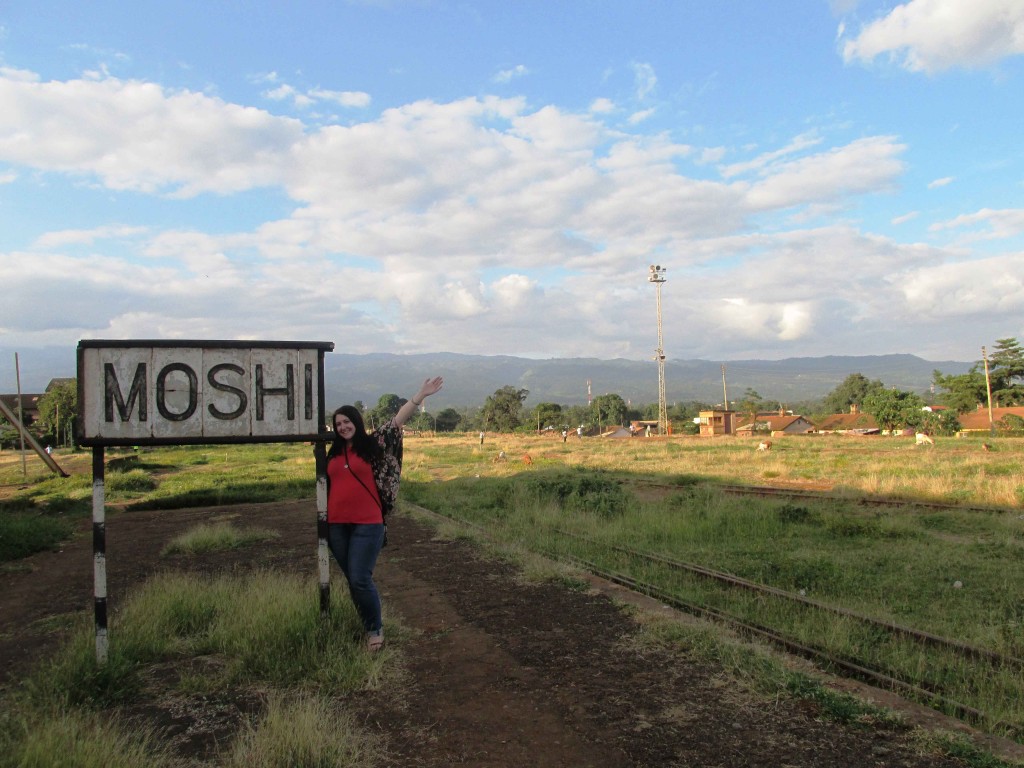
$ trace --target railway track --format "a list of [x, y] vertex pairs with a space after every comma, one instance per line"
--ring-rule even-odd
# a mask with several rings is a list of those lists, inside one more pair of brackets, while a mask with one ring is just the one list
[[[984, 725], [1019, 739], [1024, 733], [1021, 728], [1009, 723], [995, 721], [984, 711], [955, 699], [938, 684], [918, 679], [864, 660], [832, 652], [820, 644], [806, 641], [722, 609], [688, 600], [659, 585], [640, 579], [628, 572], [622, 572], [555, 548], [539, 552], [552, 560], [573, 565], [608, 581], [657, 600], [678, 610], [725, 625], [741, 634], [767, 642], [787, 652], [816, 662], [823, 668], [909, 697], [974, 725]], [[782, 600], [809, 610], [842, 618], [912, 643], [940, 649], [954, 658], [970, 659], [993, 666], [1024, 671], [1024, 660], [950, 638], [875, 618], [801, 595], [743, 579], [737, 576], [680, 560], [623, 546], [608, 546], [589, 537], [556, 528], [550, 531], [566, 541], [580, 541], [604, 547], [641, 563], [653, 564], [711, 581], [720, 586], [752, 593], [760, 598]], [[412, 504], [427, 514], [475, 529], [488, 538], [495, 539], [489, 530], [474, 523]]]

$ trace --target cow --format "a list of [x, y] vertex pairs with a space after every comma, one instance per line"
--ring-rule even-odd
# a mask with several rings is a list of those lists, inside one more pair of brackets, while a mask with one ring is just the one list
[[920, 432], [916, 432], [916, 441], [915, 445], [918, 446], [926, 444], [934, 446], [934, 441], [932, 437], [926, 433]]
[[772, 446], [772, 442], [769, 440], [762, 440], [758, 445], [756, 450], [760, 452], [765, 450], [765, 452], [770, 450]]
[[533, 461], [530, 455], [528, 454], [523, 454], [522, 458], [522, 462], [527, 465], [532, 465]]
[[494, 463], [504, 462], [508, 460], [507, 459], [505, 452], [502, 450], [493, 460]]

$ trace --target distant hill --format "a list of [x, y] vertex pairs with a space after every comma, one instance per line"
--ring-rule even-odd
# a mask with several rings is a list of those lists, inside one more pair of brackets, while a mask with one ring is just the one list
[[[508, 356], [489, 356], [440, 353], [401, 355], [383, 353], [360, 355], [333, 353], [326, 355], [325, 369], [328, 408], [358, 400], [373, 406], [382, 394], [393, 393], [409, 398], [427, 376], [443, 375], [447, 384], [430, 402], [431, 411], [446, 407], [478, 406], [498, 388], [508, 385], [529, 390], [527, 406], [546, 401], [567, 405], [586, 403], [588, 379], [594, 396], [613, 392], [636, 404], [657, 402], [657, 364], [653, 361], [583, 358], [541, 360]], [[822, 398], [853, 372], [901, 389], [923, 393], [929, 389], [934, 369], [951, 375], [966, 372], [973, 363], [953, 361], [928, 361], [910, 354], [871, 356], [843, 356], [724, 362], [729, 401], [739, 400], [749, 386], [764, 398], [785, 404]], [[693, 401], [719, 403], [723, 400], [722, 362], [701, 360], [677, 361], [666, 361], [666, 391], [668, 402]], [[75, 375], [76, 359], [73, 346], [18, 350], [23, 393], [41, 393], [50, 379]], [[15, 392], [14, 350], [0, 349], [0, 391]]]
[[[381, 394], [395, 393], [408, 398], [424, 378], [433, 375], [445, 376], [445, 388], [429, 401], [434, 409], [450, 406], [479, 405], [498, 388], [508, 385], [529, 390], [528, 405], [549, 401], [565, 405], [586, 403], [588, 379], [594, 396], [613, 392], [636, 404], [658, 401], [658, 368], [654, 361], [584, 358], [539, 360], [506, 356], [482, 356], [438, 353], [415, 355], [372, 354], [368, 355], [329, 354], [325, 360], [328, 404], [360, 401], [374, 406]], [[766, 399], [789, 403], [822, 398], [853, 372], [901, 389], [923, 393], [929, 390], [934, 369], [951, 375], [966, 372], [973, 363], [950, 361], [927, 361], [911, 354], [855, 357], [791, 358], [777, 361], [753, 360], [725, 362], [725, 378], [730, 401], [738, 400], [749, 386]], [[703, 360], [686, 361], [666, 361], [666, 395], [669, 402], [684, 401], [723, 402], [722, 363]]]

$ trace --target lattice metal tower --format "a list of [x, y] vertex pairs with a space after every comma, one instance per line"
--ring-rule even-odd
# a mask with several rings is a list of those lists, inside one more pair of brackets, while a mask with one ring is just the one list
[[668, 425], [665, 378], [665, 357], [663, 349], [662, 314], [662, 306], [661, 291], [662, 285], [666, 280], [664, 273], [666, 269], [660, 265], [650, 265], [649, 281], [655, 285], [656, 291], [657, 321], [658, 345], [655, 358], [658, 364], [659, 405], [658, 428], [659, 434], [664, 435], [668, 433]]

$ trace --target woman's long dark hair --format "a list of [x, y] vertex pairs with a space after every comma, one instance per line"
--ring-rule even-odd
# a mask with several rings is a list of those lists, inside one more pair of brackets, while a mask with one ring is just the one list
[[349, 419], [356, 428], [352, 440], [352, 447], [355, 453], [365, 461], [372, 464], [379, 461], [383, 456], [383, 452], [377, 441], [367, 434], [362, 416], [358, 409], [350, 405], [343, 405], [334, 411], [331, 418], [332, 430], [335, 436], [331, 447], [328, 453], [328, 460], [343, 453], [346, 441], [338, 435], [334, 427], [336, 416], [340, 414]]

